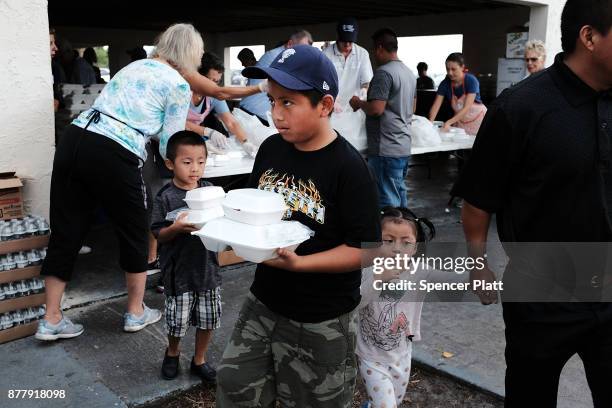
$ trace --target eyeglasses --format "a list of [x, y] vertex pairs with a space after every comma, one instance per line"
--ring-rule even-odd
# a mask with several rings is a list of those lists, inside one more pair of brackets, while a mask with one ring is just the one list
[[540, 57], [534, 57], [532, 58], [524, 58], [525, 62], [530, 62], [534, 63], [538, 61], [539, 59], [540, 61]]

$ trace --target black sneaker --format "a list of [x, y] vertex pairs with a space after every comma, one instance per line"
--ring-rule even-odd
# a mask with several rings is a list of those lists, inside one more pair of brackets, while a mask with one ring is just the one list
[[192, 358], [191, 365], [191, 373], [200, 377], [202, 381], [213, 384], [216, 383], [216, 371], [207, 361], [201, 365], [196, 365]]
[[167, 380], [171, 380], [176, 378], [178, 374], [179, 368], [179, 361], [180, 355], [175, 357], [168, 356], [167, 352], [168, 350], [166, 349], [165, 355], [163, 360], [161, 373], [163, 378]]
[[158, 257], [157, 259], [156, 259], [148, 264], [146, 272], [147, 272], [147, 276], [155, 274], [160, 272], [160, 265]]

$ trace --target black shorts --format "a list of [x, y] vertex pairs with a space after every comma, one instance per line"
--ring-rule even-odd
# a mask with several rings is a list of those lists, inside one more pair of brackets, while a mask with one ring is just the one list
[[119, 262], [122, 269], [128, 272], [138, 273], [146, 271], [148, 254], [148, 226], [146, 190], [141, 171], [141, 159], [114, 141], [102, 135], [70, 125], [56, 149], [51, 180], [50, 220], [51, 234], [46, 257], [40, 274], [57, 277], [64, 281], [70, 281], [76, 258], [91, 225], [93, 212], [98, 205], [105, 211], [113, 225], [119, 242]]

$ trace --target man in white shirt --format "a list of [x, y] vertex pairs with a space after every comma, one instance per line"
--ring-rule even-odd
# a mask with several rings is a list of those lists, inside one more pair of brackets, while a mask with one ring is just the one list
[[369, 83], [373, 76], [373, 72], [368, 51], [356, 44], [358, 33], [358, 26], [355, 18], [344, 18], [337, 24], [337, 39], [335, 43], [325, 48], [323, 52], [333, 63], [337, 71], [339, 82], [339, 92], [332, 117], [332, 127], [353, 144], [358, 150], [363, 151], [367, 146], [367, 139], [365, 129], [365, 116], [362, 111], [353, 112], [349, 104], [351, 97], [355, 95], [365, 97]]

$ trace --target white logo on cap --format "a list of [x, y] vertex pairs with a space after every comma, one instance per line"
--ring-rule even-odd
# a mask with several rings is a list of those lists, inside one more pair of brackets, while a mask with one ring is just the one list
[[297, 52], [293, 49], [286, 49], [282, 54], [280, 59], [276, 62], [280, 63], [284, 63], [286, 58], [287, 58], [295, 54]]
[[354, 32], [355, 30], [354, 25], [342, 25], [342, 30], [346, 32]]
[[323, 81], [323, 83], [322, 88], [327, 91], [331, 90], [330, 89], [329, 85], [325, 82], [327, 81]]

